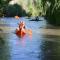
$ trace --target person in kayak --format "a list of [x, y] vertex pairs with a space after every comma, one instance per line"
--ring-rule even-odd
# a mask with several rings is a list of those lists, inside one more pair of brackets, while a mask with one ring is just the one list
[[18, 28], [16, 30], [16, 34], [22, 36], [26, 34], [25, 23], [22, 21], [20, 21]]
[[20, 21], [19, 25], [19, 29], [24, 28], [25, 30], [25, 22], [21, 21]]

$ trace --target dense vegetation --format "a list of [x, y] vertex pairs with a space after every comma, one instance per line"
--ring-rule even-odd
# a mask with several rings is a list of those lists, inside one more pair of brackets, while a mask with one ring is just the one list
[[43, 4], [43, 9], [44, 7], [45, 14], [47, 21], [51, 24], [60, 26], [60, 0], [42, 0]]
[[[43, 12], [43, 7], [41, 3], [41, 0], [24, 0], [26, 1], [22, 0], [18, 0], [18, 3], [21, 3], [19, 4], [10, 5], [9, 2], [12, 0], [1, 0], [0, 5], [1, 6], [0, 9], [0, 16], [12, 16], [16, 15], [23, 16], [27, 15], [30, 16], [41, 16]], [[20, 7], [20, 8], [19, 9], [19, 7]], [[24, 8], [26, 9], [23, 9]]]
[[17, 15], [19, 16], [23, 16], [27, 15], [25, 11], [26, 10], [22, 10], [24, 9], [19, 5], [17, 4], [11, 5], [8, 3], [12, 0], [1, 0], [0, 3], [0, 17], [4, 16], [7, 17], [13, 17]]
[[32, 2], [28, 2], [28, 9], [31, 15], [34, 16], [41, 16], [43, 13], [43, 7], [41, 1], [42, 0], [33, 0]]
[[4, 9], [4, 13], [5, 17], [9, 17], [20, 16], [21, 17], [22, 16], [26, 16], [27, 15], [25, 11], [24, 9], [23, 11], [23, 9], [20, 5], [16, 4], [12, 5], [9, 5]]
[[60, 0], [18, 0], [18, 4], [10, 5], [9, 6], [9, 2], [12, 0], [0, 0], [0, 17], [3, 16], [7, 16], [8, 18], [8, 16], [12, 17], [16, 15], [21, 16], [28, 16], [26, 15], [31, 16], [45, 16], [48, 22], [55, 25], [60, 25]]
[[6, 6], [8, 6], [9, 1], [12, 1], [10, 0], [0, 0], [0, 16], [1, 18], [4, 14], [4, 10]]

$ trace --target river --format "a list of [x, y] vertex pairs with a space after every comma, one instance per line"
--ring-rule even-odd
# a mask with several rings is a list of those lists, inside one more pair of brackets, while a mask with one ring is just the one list
[[[0, 60], [60, 60], [60, 29], [54, 28], [55, 27], [50, 27], [46, 22], [46, 20], [42, 17], [40, 17], [40, 20], [42, 21], [29, 21], [30, 19], [25, 18], [27, 17], [21, 17], [18, 19], [13, 18], [9, 18], [3, 17], [5, 18], [0, 18]], [[32, 31], [32, 36], [29, 36], [27, 33], [23, 38], [19, 38], [15, 33], [16, 28], [18, 27], [18, 23], [21, 21], [24, 21], [26, 25], [26, 29], [31, 29]]]

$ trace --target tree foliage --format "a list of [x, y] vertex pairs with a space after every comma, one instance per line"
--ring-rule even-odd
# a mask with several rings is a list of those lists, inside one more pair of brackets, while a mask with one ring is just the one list
[[40, 15], [41, 16], [43, 11], [43, 7], [41, 1], [42, 0], [31, 0], [33, 1], [28, 1], [28, 7], [29, 13], [33, 16], [39, 16]]
[[24, 9], [19, 5], [17, 4], [13, 4], [15, 5], [8, 5], [4, 10], [4, 15], [7, 17], [13, 17], [17, 15], [18, 16], [26, 16], [27, 15]]
[[8, 3], [12, 0], [0, 0], [0, 17], [4, 15], [4, 12], [3, 12], [6, 6], [8, 6]]
[[[46, 15], [47, 20], [50, 23], [54, 25], [58, 25], [59, 26], [60, 25], [60, 0], [42, 0], [42, 4], [43, 4], [44, 10], [46, 12], [45, 15]], [[49, 4], [47, 4], [47, 1]], [[47, 4], [47, 5], [46, 4]], [[50, 5], [49, 5], [50, 4]], [[47, 8], [46, 8], [47, 7]]]

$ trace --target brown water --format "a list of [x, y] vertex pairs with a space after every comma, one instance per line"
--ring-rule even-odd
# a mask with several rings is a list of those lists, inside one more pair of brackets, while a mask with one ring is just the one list
[[[43, 21], [37, 21], [39, 22], [33, 21], [29, 21], [29, 19], [27, 19], [24, 17], [20, 18], [19, 20], [17, 20], [14, 18], [1, 18], [0, 21], [0, 60], [60, 60], [60, 29], [51, 28], [51, 27], [46, 28], [47, 25], [45, 20], [43, 20], [45, 19], [41, 17], [39, 18]], [[21, 20], [26, 22], [26, 28], [28, 29], [32, 29], [32, 33], [33, 31], [31, 38], [27, 33], [23, 38], [19, 38], [15, 33], [15, 30], [18, 26], [19, 21], [21, 21]]]

